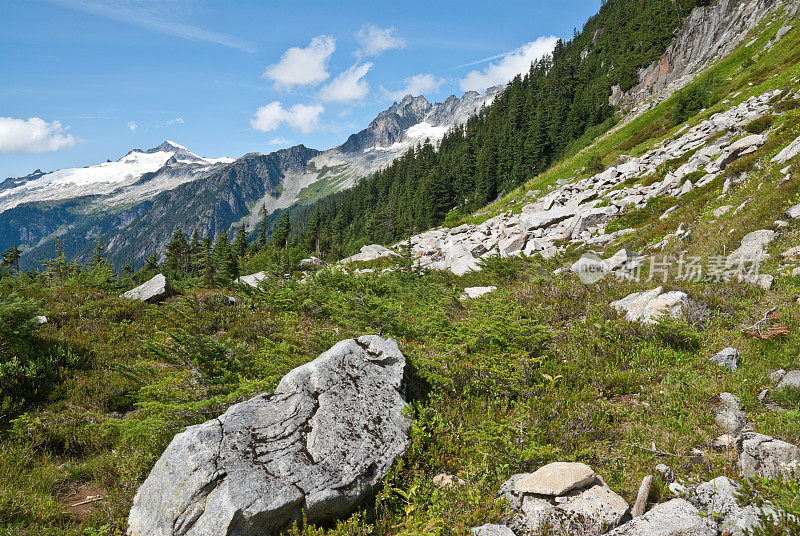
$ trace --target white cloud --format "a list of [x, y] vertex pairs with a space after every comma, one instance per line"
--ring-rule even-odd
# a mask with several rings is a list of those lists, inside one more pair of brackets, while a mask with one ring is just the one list
[[283, 146], [290, 145], [291, 141], [286, 139], [282, 137], [278, 137], [268, 141], [269, 145], [278, 146], [278, 145]]
[[71, 147], [81, 140], [66, 131], [70, 127], [63, 127], [59, 121], [47, 122], [37, 116], [26, 120], [12, 118], [0, 117], [0, 153], [43, 153]]
[[369, 85], [363, 78], [374, 64], [367, 62], [362, 64], [355, 64], [340, 74], [333, 80], [322, 88], [319, 94], [319, 98], [324, 101], [346, 102], [363, 99], [369, 93]]
[[438, 79], [431, 74], [419, 74], [403, 79], [404, 87], [394, 92], [384, 89], [385, 93], [390, 97], [396, 100], [400, 100], [407, 95], [417, 96], [436, 91], [446, 81], [443, 79]]
[[375, 56], [387, 50], [394, 49], [401, 49], [405, 47], [406, 43], [404, 39], [396, 35], [396, 29], [393, 27], [381, 28], [373, 24], [365, 24], [355, 36], [360, 46], [356, 53], [356, 57], [362, 57]]
[[319, 116], [324, 112], [324, 107], [320, 105], [309, 105], [297, 104], [288, 109], [284, 108], [279, 101], [275, 101], [259, 108], [250, 122], [253, 129], [265, 132], [275, 130], [284, 124], [299, 130], [304, 133], [309, 133], [320, 128]]
[[329, 78], [327, 67], [328, 62], [335, 49], [335, 40], [332, 36], [320, 35], [312, 39], [307, 48], [293, 47], [286, 50], [278, 63], [270, 66], [265, 70], [263, 77], [273, 80], [277, 88], [289, 89], [295, 86], [303, 86], [317, 84]]
[[131, 132], [135, 132], [137, 129], [138, 128], [138, 124], [132, 121], [127, 123], [127, 126]]
[[528, 72], [532, 62], [552, 52], [557, 41], [557, 37], [541, 37], [532, 42], [527, 43], [518, 49], [502, 56], [500, 61], [489, 65], [481, 71], [476, 70], [468, 73], [460, 83], [461, 89], [465, 91], [473, 90], [480, 91], [493, 86], [507, 83], [517, 75]]
[[178, 117], [171, 119], [166, 122], [167, 125], [184, 124], [184, 120], [182, 118]]
[[207, 30], [184, 22], [192, 15], [192, 2], [166, 2], [158, 0], [46, 0], [67, 8], [116, 21], [139, 26], [161, 33], [171, 35], [190, 40], [208, 42], [253, 53], [259, 50], [253, 44], [245, 42], [232, 35]]

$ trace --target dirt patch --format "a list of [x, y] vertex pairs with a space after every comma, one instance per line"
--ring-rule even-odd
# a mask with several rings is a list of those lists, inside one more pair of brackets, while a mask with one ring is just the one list
[[67, 511], [74, 515], [77, 520], [81, 521], [87, 518], [95, 507], [99, 505], [107, 497], [107, 491], [100, 487], [87, 483], [77, 485], [72, 491], [62, 497], [61, 501]]

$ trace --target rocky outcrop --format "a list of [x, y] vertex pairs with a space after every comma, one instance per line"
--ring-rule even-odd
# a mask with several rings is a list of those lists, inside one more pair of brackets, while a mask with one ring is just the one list
[[309, 522], [317, 523], [340, 519], [376, 490], [392, 465], [407, 448], [410, 422], [403, 414], [406, 403], [400, 390], [406, 360], [393, 340], [368, 335], [358, 339], [341, 341], [315, 360], [290, 372], [283, 378], [273, 394], [264, 394], [231, 407], [221, 417], [189, 428], [175, 436], [135, 496], [129, 518], [129, 536], [214, 536], [218, 535], [259, 536], [272, 535], [305, 514]]
[[365, 262], [396, 255], [396, 253], [385, 247], [377, 244], [363, 245], [359, 253], [343, 259], [340, 262], [344, 264], [354, 262]]
[[163, 274], [157, 274], [156, 276], [139, 286], [126, 292], [121, 296], [127, 299], [144, 301], [153, 304], [164, 300], [172, 295], [172, 290], [166, 278]]
[[[751, 98], [723, 112], [718, 113], [690, 128], [679, 131], [675, 138], [667, 140], [640, 157], [633, 158], [585, 178], [559, 181], [550, 191], [530, 193], [519, 213], [508, 212], [494, 216], [479, 224], [464, 224], [456, 227], [433, 229], [411, 237], [396, 246], [408, 246], [418, 268], [448, 270], [458, 275], [481, 269], [480, 260], [492, 256], [526, 255], [550, 258], [574, 243], [584, 244], [588, 248], [601, 247], [634, 230], [624, 229], [611, 233], [606, 231], [606, 224], [628, 211], [643, 209], [651, 199], [666, 196], [680, 196], [696, 188], [704, 187], [719, 176], [732, 161], [759, 146], [766, 139], [763, 135], [739, 137], [749, 122], [770, 112], [770, 100], [781, 92], [776, 89]], [[594, 259], [613, 262], [616, 266], [610, 270], [621, 274], [629, 267], [633, 267], [634, 255], [628, 252], [618, 253], [611, 259]], [[683, 157], [691, 152], [686, 162], [657, 181], [649, 180], [665, 162]], [[664, 237], [664, 241], [687, 236], [680, 229]], [[705, 173], [693, 183], [685, 178], [700, 171]], [[610, 267], [597, 265], [603, 274]], [[730, 188], [730, 181], [723, 190]]]
[[628, 320], [641, 322], [647, 324], [653, 324], [658, 322], [659, 318], [665, 317], [680, 318], [684, 313], [684, 309], [688, 302], [688, 297], [684, 292], [678, 291], [664, 292], [661, 286], [651, 290], [631, 294], [610, 304], [613, 308], [620, 312], [624, 312]]
[[667, 502], [658, 505], [643, 515], [607, 533], [608, 536], [717, 536], [717, 524], [702, 515], [697, 508], [683, 499], [673, 499]]
[[625, 93], [613, 87], [609, 102], [613, 105], [633, 106], [647, 101], [636, 111], [650, 109], [693, 80], [695, 75], [717, 60], [729, 54], [765, 16], [780, 2], [775, 0], [718, 0], [707, 7], [697, 7], [684, 20], [681, 28], [661, 58], [638, 72], [639, 83]]
[[743, 536], [745, 530], [753, 530], [759, 523], [760, 514], [773, 514], [774, 510], [768, 506], [758, 507], [753, 505], [741, 506], [737, 500], [737, 492], [741, 488], [740, 484], [728, 478], [723, 476], [701, 484], [695, 488], [693, 496], [695, 505], [711, 517], [718, 520], [720, 533], [732, 536]]
[[509, 502], [513, 515], [508, 524], [517, 534], [562, 533], [592, 535], [602, 534], [609, 528], [617, 526], [627, 518], [629, 507], [626, 501], [612, 490], [589, 466], [579, 463], [554, 462], [539, 469], [535, 473], [514, 475], [500, 487], [500, 496]]
[[234, 282], [246, 285], [254, 288], [258, 288], [261, 283], [265, 280], [267, 276], [266, 272], [263, 271], [252, 274], [238, 277]]
[[768, 436], [750, 432], [741, 434], [735, 443], [738, 456], [738, 467], [742, 476], [755, 476], [767, 478], [776, 478], [782, 476], [800, 478], [800, 448], [784, 441]]

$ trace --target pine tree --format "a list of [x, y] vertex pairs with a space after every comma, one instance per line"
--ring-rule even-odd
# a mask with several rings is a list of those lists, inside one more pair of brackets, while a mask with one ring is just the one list
[[214, 265], [212, 244], [210, 237], [206, 236], [202, 240], [200, 244], [202, 258], [202, 262], [201, 264], [204, 283], [209, 287], [213, 287], [214, 285], [215, 266]]
[[158, 258], [157, 254], [154, 250], [152, 253], [146, 260], [142, 271], [146, 273], [150, 273], [154, 272], [158, 270]]
[[259, 225], [259, 229], [257, 242], [259, 249], [263, 250], [267, 247], [268, 239], [267, 233], [266, 208], [263, 204], [260, 210], [261, 221]]
[[181, 230], [176, 230], [173, 234], [171, 242], [167, 244], [166, 251], [166, 260], [163, 268], [174, 277], [188, 275], [189, 269], [189, 263], [191, 255], [189, 243], [187, 243], [184, 235]]
[[19, 263], [22, 251], [18, 248], [17, 244], [15, 244], [6, 250], [2, 254], [2, 261], [0, 264], [4, 266], [8, 266], [14, 269], [18, 273], [20, 272]]
[[280, 222], [272, 235], [272, 244], [278, 249], [282, 249], [286, 247], [291, 229], [290, 213], [288, 211], [283, 214]]
[[234, 254], [241, 259], [246, 255], [247, 251], [247, 237], [246, 233], [245, 224], [242, 224], [238, 229], [232, 246]]
[[95, 266], [100, 266], [105, 264], [104, 253], [104, 248], [102, 242], [102, 235], [98, 234], [95, 247], [95, 251], [92, 255], [92, 264]]
[[228, 241], [227, 231], [223, 229], [218, 235], [214, 244], [212, 254], [212, 259], [214, 267], [214, 282], [220, 285], [227, 285], [238, 276], [238, 264]]
[[310, 219], [306, 227], [306, 231], [303, 237], [302, 244], [304, 251], [317, 253], [315, 254], [320, 256], [320, 244], [321, 222], [319, 208], [316, 208], [312, 214]]
[[202, 273], [203, 263], [203, 250], [198, 231], [195, 227], [189, 245], [189, 255], [187, 272], [192, 275], [196, 275]]

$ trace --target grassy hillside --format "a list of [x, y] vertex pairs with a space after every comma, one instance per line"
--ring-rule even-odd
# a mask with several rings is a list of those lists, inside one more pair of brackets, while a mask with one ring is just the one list
[[[788, 179], [770, 159], [800, 132], [800, 105], [793, 95], [800, 89], [800, 26], [767, 51], [762, 52], [784, 21], [766, 21], [756, 32], [758, 39], [713, 67], [683, 92], [615, 130], [463, 221], [478, 221], [509, 210], [519, 211], [529, 189], [545, 191], [558, 181], [592, 175], [599, 161], [608, 165], [624, 154], [638, 156], [687, 127], [764, 91], [786, 88], [770, 115], [769, 142], [732, 165], [725, 176], [745, 177], [723, 195], [723, 177], [680, 198], [670, 219], [659, 219], [667, 204], [629, 212], [611, 225], [637, 229], [606, 247], [607, 255], [623, 246], [638, 251], [661, 241], [681, 225], [692, 232], [685, 240], [672, 235], [658, 255], [719, 255], [737, 246], [746, 232], [766, 228], [780, 231], [761, 270], [777, 277], [770, 291], [742, 283], [668, 281], [666, 288], [685, 290], [694, 304], [687, 319], [648, 326], [626, 321], [608, 303], [657, 284], [605, 280], [587, 287], [573, 275], [552, 273], [584, 252], [575, 245], [560, 257], [489, 259], [481, 272], [459, 278], [446, 273], [415, 273], [399, 258], [395, 271], [360, 275], [323, 271], [305, 283], [274, 277], [262, 291], [206, 288], [193, 279], [177, 283], [178, 296], [157, 307], [117, 298], [133, 281], [111, 279], [103, 266], [62, 277], [57, 266], [47, 273], [0, 278], [0, 354], [17, 357], [0, 367], [0, 534], [47, 536], [122, 534], [133, 495], [171, 438], [185, 426], [215, 417], [231, 404], [275, 387], [281, 376], [345, 338], [374, 332], [395, 338], [415, 369], [412, 445], [376, 499], [329, 534], [466, 534], [469, 527], [501, 519], [502, 505], [494, 501], [498, 486], [511, 475], [556, 460], [586, 461], [631, 503], [642, 478], [663, 462], [682, 478], [700, 481], [720, 475], [737, 476], [730, 452], [713, 450], [715, 406], [722, 391], [738, 395], [757, 431], [800, 444], [800, 393], [786, 392], [774, 397], [772, 409], [757, 400], [773, 369], [797, 369], [800, 350], [800, 277], [789, 275], [799, 261], [784, 260], [779, 253], [800, 243], [800, 225], [775, 226], [787, 208], [800, 201], [799, 157], [794, 158]], [[798, 481], [755, 483], [756, 491], [798, 516]], [[769, 339], [756, 339], [742, 332], [775, 306], [787, 334]], [[709, 363], [710, 356], [726, 346], [738, 347], [743, 359], [735, 374]], [[681, 123], [674, 114], [700, 86], [704, 109]], [[499, 290], [472, 302], [458, 300], [463, 287], [497, 285]], [[438, 473], [458, 474], [468, 485], [443, 491], [431, 482]], [[657, 502], [673, 496], [658, 477], [649, 499]], [[35, 314], [46, 314], [49, 323], [40, 325], [28, 321]], [[87, 496], [102, 496], [102, 500], [75, 507]], [[713, 216], [716, 208], [735, 207], [722, 216]], [[227, 306], [226, 296], [236, 296], [239, 306]], [[304, 533], [319, 534], [323, 529], [305, 527]], [[253, 257], [245, 268], [261, 268]], [[654, 443], [662, 454], [646, 451]]]

